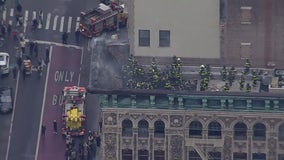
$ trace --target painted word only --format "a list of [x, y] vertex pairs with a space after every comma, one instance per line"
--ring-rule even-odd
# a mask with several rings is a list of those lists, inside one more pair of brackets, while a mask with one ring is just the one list
[[73, 80], [74, 72], [72, 71], [62, 71], [58, 70], [60, 71], [55, 71], [55, 73], [54, 78], [55, 82], [73, 82]]

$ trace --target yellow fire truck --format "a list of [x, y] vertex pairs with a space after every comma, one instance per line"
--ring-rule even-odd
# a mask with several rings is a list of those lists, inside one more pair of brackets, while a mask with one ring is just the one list
[[106, 5], [102, 3], [99, 4], [99, 7], [94, 9], [87, 12], [81, 12], [79, 29], [81, 33], [85, 36], [90, 37], [94, 37], [98, 36], [104, 31], [108, 31], [113, 30], [117, 28], [117, 26], [122, 27], [126, 26], [127, 22], [128, 15], [125, 9], [125, 8], [124, 4], [120, 5], [114, 2], [111, 2], [110, 5]]
[[62, 125], [61, 132], [63, 135], [80, 136], [84, 136], [85, 132], [86, 117], [85, 110], [85, 106], [86, 90], [84, 87], [72, 86], [70, 87], [64, 87], [63, 94], [63, 103], [62, 110], [63, 108], [62, 119]]

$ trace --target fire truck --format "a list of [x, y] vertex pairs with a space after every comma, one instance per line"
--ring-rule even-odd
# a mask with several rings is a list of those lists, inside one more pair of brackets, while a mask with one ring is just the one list
[[85, 36], [90, 37], [94, 37], [98, 36], [104, 31], [109, 31], [113, 30], [117, 28], [117, 26], [122, 27], [126, 26], [127, 22], [128, 15], [126, 11], [125, 12], [125, 8], [124, 4], [120, 5], [114, 2], [111, 2], [110, 5], [106, 5], [102, 3], [99, 4], [99, 7], [94, 9], [87, 12], [81, 12], [79, 29], [81, 33]]
[[64, 87], [63, 92], [62, 120], [62, 126], [61, 131], [62, 135], [80, 136], [84, 136], [85, 132], [86, 119], [85, 106], [86, 90], [84, 87], [72, 86], [67, 86], [69, 87]]

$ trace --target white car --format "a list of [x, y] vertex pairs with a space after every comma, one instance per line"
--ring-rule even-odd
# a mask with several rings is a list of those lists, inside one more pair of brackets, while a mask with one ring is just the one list
[[9, 54], [4, 52], [0, 52], [0, 70], [1, 74], [8, 74], [9, 72], [9, 59], [10, 61], [9, 57]]

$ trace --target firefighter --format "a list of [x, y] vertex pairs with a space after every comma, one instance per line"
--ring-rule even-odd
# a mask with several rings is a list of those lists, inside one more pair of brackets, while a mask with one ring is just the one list
[[227, 83], [225, 83], [224, 90], [224, 92], [228, 92], [229, 90], [229, 84]]
[[240, 82], [239, 81], [240, 86], [240, 90], [243, 90], [245, 81], [244, 76], [245, 75], [241, 75]]
[[201, 79], [204, 79], [206, 76], [207, 75], [206, 70], [204, 65], [202, 65], [201, 64], [199, 73], [201, 77]]
[[166, 90], [167, 89], [171, 89], [172, 87], [170, 82], [168, 80], [165, 85]]
[[253, 80], [253, 87], [256, 87], [258, 78], [256, 74], [257, 73], [254, 73], [252, 78]]
[[244, 73], [247, 74], [248, 74], [251, 66], [250, 60], [247, 58], [245, 62], [245, 69]]
[[251, 86], [248, 82], [246, 85], [246, 92], [251, 92]]
[[225, 81], [226, 81], [227, 73], [226, 66], [224, 65], [221, 71], [222, 80]]

